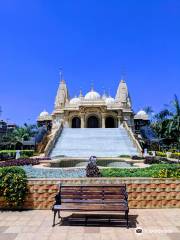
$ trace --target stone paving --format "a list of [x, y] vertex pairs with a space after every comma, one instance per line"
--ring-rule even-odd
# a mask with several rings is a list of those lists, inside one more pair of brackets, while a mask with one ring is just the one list
[[[63, 213], [64, 221], [60, 226], [59, 222], [55, 227], [52, 227], [52, 221], [53, 215], [51, 211], [47, 210], [37, 210], [17, 212], [18, 211], [6, 211], [0, 212], [0, 240], [77, 240], [117, 240], [121, 239], [126, 240], [138, 239], [147, 240], [180, 240], [180, 209], [130, 209], [130, 228], [128, 229], [125, 227], [122, 216], [117, 219], [117, 215], [111, 215], [112, 219], [110, 223], [106, 215], [100, 217], [102, 218], [97, 220], [100, 216], [96, 214], [91, 214], [87, 225], [85, 225], [84, 218], [85, 215], [79, 214]], [[142, 233], [136, 233], [137, 229], [142, 229]]]

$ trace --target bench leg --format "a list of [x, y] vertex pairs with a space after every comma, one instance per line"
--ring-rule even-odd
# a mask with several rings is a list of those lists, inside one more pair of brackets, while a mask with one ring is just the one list
[[125, 213], [126, 223], [128, 229], [129, 227], [129, 222], [128, 211], [126, 211]]
[[60, 209], [58, 212], [58, 218], [61, 218], [60, 213]]
[[53, 225], [52, 225], [54, 228], [55, 224], [55, 217], [56, 219], [57, 210], [54, 210], [54, 212]]
[[87, 222], [88, 218], [86, 215], [85, 220], [85, 226], [87, 226]]

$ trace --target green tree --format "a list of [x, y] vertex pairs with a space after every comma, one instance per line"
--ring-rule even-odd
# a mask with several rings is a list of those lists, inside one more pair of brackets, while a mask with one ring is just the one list
[[179, 145], [180, 143], [180, 103], [178, 98], [177, 95], [175, 95], [173, 100], [171, 104], [171, 107], [172, 111], [171, 109], [172, 118], [169, 123], [167, 129], [168, 134], [170, 135], [172, 139], [174, 139]]
[[160, 138], [169, 139], [173, 145], [175, 142], [177, 145], [180, 144], [180, 104], [177, 96], [175, 94], [173, 101], [169, 104], [171, 105], [167, 105], [165, 109], [164, 109], [154, 116], [154, 118], [151, 125], [152, 127]]
[[11, 133], [11, 131], [6, 134], [3, 138], [3, 141], [6, 142], [10, 142], [16, 144], [14, 143], [21, 142], [27, 140], [31, 139], [30, 138], [35, 136], [37, 132], [37, 126], [35, 125], [29, 125], [25, 123], [23, 126], [16, 126], [16, 127]]
[[148, 115], [152, 115], [153, 111], [154, 112], [151, 106], [145, 106], [143, 109]]

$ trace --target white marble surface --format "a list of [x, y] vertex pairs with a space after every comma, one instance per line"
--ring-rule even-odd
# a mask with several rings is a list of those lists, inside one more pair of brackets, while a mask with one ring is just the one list
[[51, 157], [53, 157], [61, 155], [75, 157], [88, 157], [92, 155], [99, 157], [115, 157], [121, 155], [139, 155], [136, 149], [133, 145], [128, 135], [127, 134], [125, 129], [121, 128], [82, 128], [76, 129], [68, 128], [64, 128], [62, 133], [57, 142], [56, 145], [51, 154]]

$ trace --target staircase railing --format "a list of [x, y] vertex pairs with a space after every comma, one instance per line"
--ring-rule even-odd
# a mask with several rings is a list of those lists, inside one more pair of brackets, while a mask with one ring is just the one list
[[63, 129], [63, 124], [61, 123], [57, 129], [53, 130], [52, 131], [51, 136], [50, 134], [50, 138], [45, 148], [44, 152], [45, 156], [49, 156], [56, 143], [58, 138], [61, 134]]
[[128, 135], [133, 143], [134, 145], [137, 149], [140, 155], [142, 155], [142, 151], [143, 151], [141, 146], [138, 141], [135, 137], [131, 129], [132, 128], [128, 128], [130, 127], [128, 126], [126, 121], [123, 122], [123, 127], [124, 127], [128, 134]]

